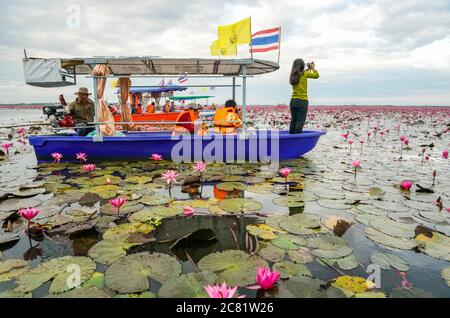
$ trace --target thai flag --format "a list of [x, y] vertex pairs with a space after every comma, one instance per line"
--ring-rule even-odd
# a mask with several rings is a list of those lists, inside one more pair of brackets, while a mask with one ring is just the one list
[[165, 83], [164, 79], [163, 78], [159, 84], [160, 87], [163, 87]]
[[255, 53], [261, 52], [265, 52], [279, 49], [280, 35], [280, 27], [275, 27], [277, 28], [268, 29], [257, 32], [252, 35], [250, 52]]
[[181, 84], [187, 82], [188, 80], [187, 74], [185, 72], [185, 74], [179, 77], [178, 80], [179, 84]]

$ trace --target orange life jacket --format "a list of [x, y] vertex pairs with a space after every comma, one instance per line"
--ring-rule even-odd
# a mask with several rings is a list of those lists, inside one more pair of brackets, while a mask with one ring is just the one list
[[137, 113], [138, 114], [142, 114], [142, 107], [138, 105], [137, 108], [136, 114]]
[[166, 105], [165, 107], [165, 111], [166, 113], [170, 113], [170, 105]]
[[[191, 110], [187, 109], [189, 110], [183, 110], [179, 115], [176, 120], [177, 123], [180, 122], [181, 124], [176, 124], [174, 130], [175, 133], [182, 133], [188, 131], [191, 133], [194, 133], [194, 122], [196, 121], [197, 117], [195, 111]], [[187, 124], [185, 123], [190, 122]]]
[[150, 103], [147, 107], [146, 113], [149, 114], [150, 114], [154, 113], [155, 109], [155, 106], [151, 104]]
[[241, 127], [240, 119], [234, 107], [224, 107], [216, 110], [214, 118], [214, 122], [215, 132], [220, 133], [232, 133], [236, 132], [236, 128]]

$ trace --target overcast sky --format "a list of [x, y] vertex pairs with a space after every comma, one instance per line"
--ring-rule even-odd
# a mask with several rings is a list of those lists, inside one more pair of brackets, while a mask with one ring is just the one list
[[[122, 1], [63, 0], [55, 1], [35, 0], [1, 0], [0, 5], [2, 16], [0, 23], [0, 103], [57, 101], [58, 93], [64, 93], [69, 102], [76, 88], [48, 89], [31, 87], [24, 84], [22, 65], [23, 49], [26, 48], [29, 56], [44, 57], [66, 57], [112, 55], [155, 55], [167, 57], [209, 57], [209, 45], [217, 36], [217, 26], [231, 23], [252, 15], [252, 32], [281, 25], [282, 31], [280, 68], [277, 72], [248, 80], [248, 100], [250, 104], [273, 104], [289, 102], [291, 90], [287, 80], [293, 59], [300, 57], [308, 61], [315, 61], [321, 76], [319, 80], [309, 82], [311, 104], [373, 104], [450, 105], [450, 0], [320, 0], [234, 1], [158, 0]], [[231, 95], [230, 90], [217, 88], [215, 102], [221, 103]], [[73, 4], [80, 8], [80, 27], [73, 23]], [[248, 45], [239, 47], [239, 57], [248, 57]], [[259, 58], [276, 60], [277, 54], [257, 54]], [[159, 79], [149, 79], [135, 84], [157, 85]], [[91, 81], [80, 79], [79, 83], [92, 89]], [[116, 100], [110, 88], [107, 93], [109, 101]], [[190, 80], [190, 84], [206, 84], [206, 82]], [[199, 88], [194, 93], [203, 93]]]

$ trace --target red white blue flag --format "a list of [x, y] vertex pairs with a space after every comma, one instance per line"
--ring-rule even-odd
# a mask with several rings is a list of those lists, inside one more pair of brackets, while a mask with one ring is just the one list
[[280, 34], [280, 27], [270, 29], [262, 30], [257, 32], [252, 35], [251, 43], [250, 52], [254, 53], [271, 51], [272, 50], [279, 50]]
[[187, 82], [188, 80], [187, 74], [186, 73], [184, 74], [178, 78], [179, 85], [180, 84]]
[[159, 84], [160, 87], [163, 87], [165, 83], [164, 79], [163, 78]]

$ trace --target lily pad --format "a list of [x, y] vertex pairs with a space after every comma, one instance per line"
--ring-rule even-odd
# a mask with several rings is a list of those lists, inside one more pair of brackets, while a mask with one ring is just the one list
[[120, 258], [125, 256], [128, 249], [134, 246], [139, 245], [138, 243], [130, 243], [126, 242], [122, 239], [111, 239], [107, 240], [103, 240], [98, 242], [94, 245], [91, 248], [88, 252], [89, 257], [90, 257], [97, 262], [103, 264], [109, 265]]
[[[126, 215], [132, 213], [138, 212], [144, 208], [144, 205], [138, 202], [128, 202], [122, 206], [119, 211], [120, 216], [121, 215]], [[113, 215], [117, 215], [117, 209], [110, 204], [108, 203], [101, 206], [100, 211], [102, 214]]]
[[300, 246], [306, 246], [307, 242], [306, 240], [298, 236], [289, 234], [284, 234], [279, 236], [279, 238], [272, 240], [271, 243], [276, 246], [285, 250], [298, 250]]
[[447, 267], [443, 269], [441, 274], [442, 278], [446, 281], [447, 285], [450, 287], [450, 266], [447, 266]]
[[1, 262], [0, 263], [0, 282], [3, 282], [11, 280], [16, 278], [25, 273], [28, 269], [26, 266], [29, 264], [25, 261], [17, 259], [12, 259]]
[[246, 286], [255, 283], [256, 272], [258, 267], [267, 267], [267, 262], [259, 257], [253, 256], [239, 250], [225, 250], [227, 251], [218, 252], [210, 254], [202, 258], [198, 264], [198, 268], [202, 271], [207, 271], [216, 273], [218, 276], [217, 283], [222, 283], [225, 281], [230, 286]]
[[231, 213], [249, 213], [258, 211], [262, 208], [262, 204], [256, 201], [251, 199], [238, 198], [234, 198], [232, 199], [226, 199], [220, 202], [219, 206], [221, 209]]
[[147, 223], [152, 221], [156, 219], [173, 217], [182, 214], [183, 210], [181, 206], [174, 206], [172, 207], [157, 207], [147, 208], [140, 211], [131, 215], [128, 219], [132, 222], [136, 222]]
[[433, 294], [427, 291], [420, 289], [412, 287], [410, 288], [394, 288], [391, 292], [389, 296], [391, 298], [434, 298]]
[[297, 250], [291, 250], [287, 251], [289, 257], [293, 262], [301, 264], [306, 264], [311, 262], [315, 259], [314, 258], [310, 252], [305, 248], [301, 248]]
[[317, 279], [315, 279], [308, 277], [300, 276], [298, 277], [292, 277], [287, 280], [279, 282], [277, 288], [269, 292], [273, 297], [280, 298], [327, 298], [327, 291], [320, 286], [325, 284], [324, 282]]
[[445, 260], [450, 261], [450, 238], [440, 233], [436, 232], [432, 232], [432, 237], [425, 236], [427, 235], [421, 234], [417, 235], [415, 240], [418, 244], [418, 249], [422, 252], [428, 255], [436, 258], [440, 258]]
[[107, 287], [120, 293], [134, 293], [147, 291], [150, 287], [149, 278], [153, 279], [162, 284], [169, 279], [177, 276], [181, 274], [181, 265], [178, 260], [173, 257], [166, 254], [158, 253], [149, 254], [144, 252], [130, 255], [119, 259], [109, 267], [105, 274], [105, 280]]
[[249, 233], [256, 236], [261, 239], [270, 240], [278, 238], [278, 237], [275, 233], [275, 232], [279, 232], [277, 229], [273, 228], [269, 225], [265, 224], [258, 224], [256, 225], [247, 225], [246, 228], [248, 232]]
[[347, 246], [345, 240], [339, 237], [331, 235], [321, 235], [314, 238], [308, 238], [308, 247], [312, 248], [311, 253], [316, 256], [323, 258], [327, 258], [336, 259], [340, 258], [345, 257], [351, 254], [352, 250], [351, 248]]
[[217, 279], [217, 275], [213, 273], [209, 272], [201, 272], [197, 273], [191, 273], [185, 274], [168, 279], [167, 281], [163, 283], [159, 291], [158, 296], [164, 298], [207, 298], [208, 296], [204, 288], [205, 285], [212, 285]]
[[304, 202], [302, 198], [301, 197], [293, 196], [279, 196], [281, 197], [274, 198], [272, 201], [274, 204], [285, 207], [302, 207], [304, 206]]
[[221, 182], [223, 183], [219, 183], [215, 186], [220, 190], [225, 191], [241, 191], [246, 189], [248, 187], [244, 184], [239, 182]]
[[10, 233], [0, 233], [0, 244], [3, 244], [13, 242], [19, 240], [19, 238], [20, 238], [18, 234]]
[[406, 238], [398, 238], [385, 234], [370, 227], [366, 227], [365, 232], [366, 236], [373, 241], [385, 247], [393, 249], [407, 249], [405, 250], [413, 249], [418, 245], [414, 240]]
[[151, 225], [145, 223], [133, 222], [129, 223], [120, 224], [107, 230], [107, 231], [103, 233], [103, 240], [112, 239], [126, 240], [131, 234], [136, 233], [143, 233], [147, 234], [156, 229]]
[[292, 216], [285, 217], [278, 221], [281, 228], [291, 233], [299, 235], [305, 235], [314, 234], [318, 233], [318, 229], [320, 229], [321, 224], [318, 216], [311, 214], [296, 214]]
[[415, 235], [415, 229], [418, 224], [411, 224], [403, 223], [396, 221], [390, 219], [386, 217], [381, 217], [379, 218], [375, 218], [370, 221], [370, 226], [379, 231], [385, 234], [396, 237], [403, 238], [413, 238]]
[[393, 254], [383, 253], [379, 252], [375, 252], [371, 254], [370, 259], [372, 263], [377, 265], [381, 267], [380, 268], [388, 270], [391, 266], [396, 270], [404, 272], [409, 270], [409, 267], [406, 261], [399, 257]]
[[55, 258], [48, 261], [44, 262], [20, 276], [17, 281], [18, 287], [13, 291], [22, 293], [31, 292], [46, 282], [52, 280], [49, 291], [52, 294], [56, 294], [65, 292], [77, 286], [70, 286], [67, 282], [70, 277], [78, 266], [80, 277], [80, 283], [82, 283], [89, 279], [95, 271], [96, 264], [88, 257], [70, 256], [65, 256], [63, 257]]
[[275, 263], [272, 268], [275, 271], [279, 273], [281, 278], [284, 279], [294, 276], [305, 276], [312, 277], [312, 275], [308, 268], [305, 265], [288, 261], [283, 261], [281, 262]]
[[258, 250], [257, 254], [261, 257], [268, 261], [273, 262], [278, 262], [282, 261], [286, 252], [285, 250], [275, 246], [271, 244], [269, 244], [262, 246], [262, 243], [260, 243], [261, 248]]
[[164, 205], [169, 203], [173, 201], [173, 199], [167, 196], [166, 196], [159, 194], [153, 194], [155, 195], [147, 196], [143, 196], [139, 201], [145, 205], [151, 206]]

